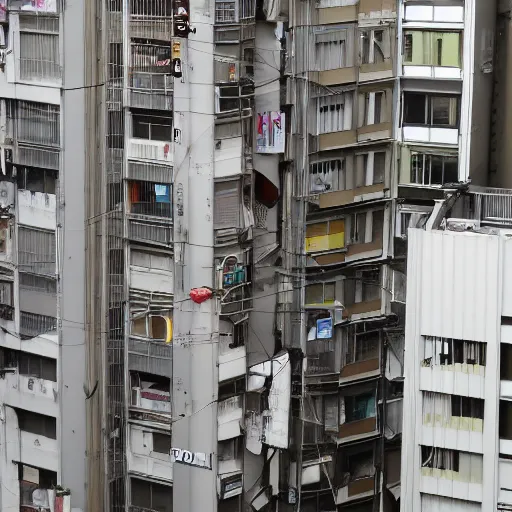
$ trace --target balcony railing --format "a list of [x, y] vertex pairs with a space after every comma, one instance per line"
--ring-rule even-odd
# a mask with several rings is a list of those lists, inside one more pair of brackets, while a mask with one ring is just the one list
[[508, 226], [512, 225], [512, 189], [487, 188], [471, 186], [469, 191], [475, 196], [475, 218], [487, 224]]
[[139, 202], [137, 203], [132, 203], [131, 208], [131, 213], [150, 216], [170, 218], [172, 217], [172, 203], [146, 202]]
[[171, 142], [158, 141], [132, 138], [129, 144], [129, 158], [133, 159], [148, 160], [164, 162], [171, 164], [173, 163], [173, 150]]

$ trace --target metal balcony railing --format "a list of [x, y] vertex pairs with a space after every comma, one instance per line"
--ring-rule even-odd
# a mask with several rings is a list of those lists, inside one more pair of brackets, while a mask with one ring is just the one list
[[483, 187], [470, 187], [470, 191], [473, 195], [475, 199], [474, 210], [476, 219], [480, 220], [486, 224], [512, 226], [512, 189], [487, 188]]

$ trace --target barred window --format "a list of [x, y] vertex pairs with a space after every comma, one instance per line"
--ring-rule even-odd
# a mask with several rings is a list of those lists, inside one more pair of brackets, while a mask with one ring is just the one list
[[60, 112], [58, 106], [48, 104], [22, 101], [17, 102], [15, 115], [16, 117], [17, 137], [18, 141], [25, 142], [31, 142], [37, 144], [52, 146], [60, 146]]

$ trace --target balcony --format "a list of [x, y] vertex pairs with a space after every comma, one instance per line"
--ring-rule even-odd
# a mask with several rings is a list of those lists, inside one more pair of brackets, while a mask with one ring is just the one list
[[4, 376], [3, 385], [4, 389], [3, 396], [4, 403], [12, 407], [27, 408], [32, 411], [41, 414], [48, 414], [54, 416], [58, 416], [59, 404], [57, 400], [58, 392], [58, 386], [56, 382], [50, 380], [23, 375], [20, 375], [16, 370], [16, 373], [9, 373]]
[[134, 108], [164, 110], [172, 110], [173, 105], [172, 90], [173, 92], [172, 79], [170, 75], [163, 75], [151, 73], [143, 73], [139, 72], [132, 75], [132, 85], [130, 89], [130, 100], [129, 107]]
[[336, 499], [336, 504], [341, 505], [352, 501], [370, 497], [375, 494], [375, 476], [354, 477], [350, 477], [348, 483], [337, 490]]
[[169, 142], [153, 140], [147, 140], [135, 138], [131, 138], [129, 142], [128, 158], [132, 160], [151, 161], [158, 163], [165, 163], [169, 165], [173, 165], [173, 145], [169, 140]]
[[156, 431], [149, 432], [137, 425], [131, 424], [129, 427], [129, 447], [127, 451], [127, 464], [129, 472], [143, 475], [163, 481], [172, 482], [173, 474], [173, 466], [170, 453], [171, 445], [171, 437], [170, 433], [164, 431], [160, 433]]
[[18, 190], [18, 208], [19, 222], [24, 225], [36, 227], [48, 230], [56, 230], [56, 195], [40, 192], [34, 192], [30, 190]]
[[219, 363], [219, 382], [221, 382], [235, 378], [246, 374], [246, 348], [244, 345], [238, 346], [233, 346], [233, 333], [220, 333], [218, 361]]
[[129, 370], [152, 374], [160, 376], [172, 377], [172, 345], [160, 342], [148, 341], [143, 341], [130, 337], [128, 344], [128, 364]]
[[241, 427], [244, 422], [243, 414], [244, 412], [242, 394], [219, 402], [217, 419], [218, 423], [218, 441], [222, 441], [234, 438], [242, 435]]
[[56, 439], [52, 439], [44, 436], [20, 430], [20, 460], [25, 464], [56, 472], [58, 471], [59, 463], [59, 454], [58, 443]]
[[378, 434], [377, 411], [375, 393], [375, 383], [371, 383], [364, 385], [355, 386], [348, 388], [344, 388], [344, 394], [340, 399], [344, 404], [345, 415], [340, 418], [341, 421], [338, 432], [338, 443], [342, 444], [371, 437]]
[[171, 41], [172, 29], [172, 2], [169, 0], [133, 0], [130, 4], [129, 23], [130, 34], [131, 38], [162, 41]]

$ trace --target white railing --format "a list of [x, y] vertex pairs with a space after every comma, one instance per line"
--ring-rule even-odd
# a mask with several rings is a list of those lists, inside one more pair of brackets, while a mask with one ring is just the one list
[[146, 160], [164, 162], [169, 164], [173, 164], [173, 144], [170, 142], [146, 140], [144, 139], [139, 139], [131, 138], [129, 145], [129, 159]]

